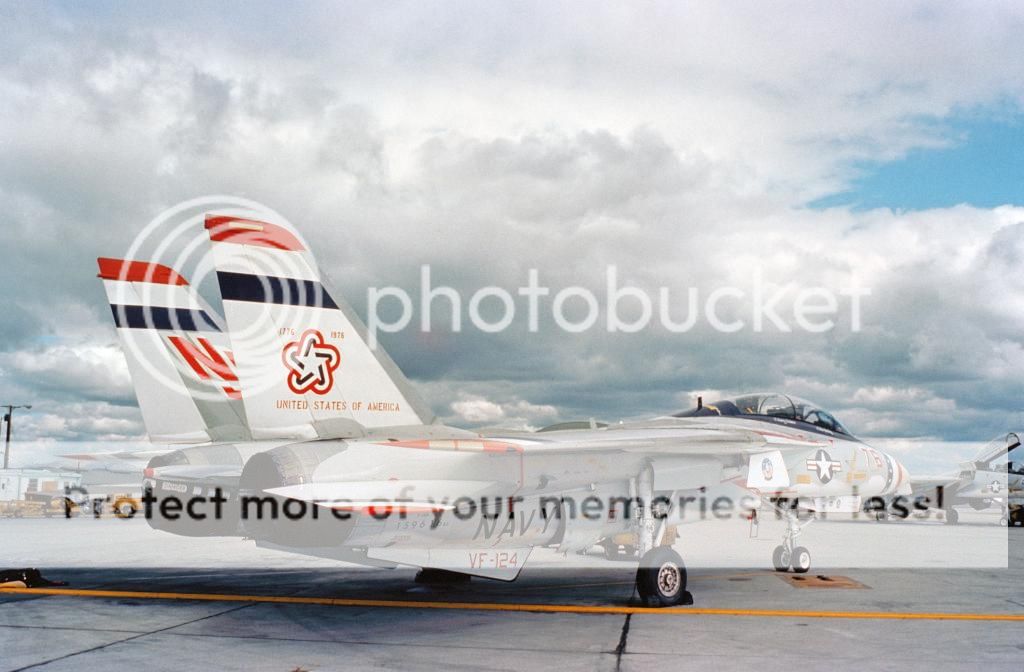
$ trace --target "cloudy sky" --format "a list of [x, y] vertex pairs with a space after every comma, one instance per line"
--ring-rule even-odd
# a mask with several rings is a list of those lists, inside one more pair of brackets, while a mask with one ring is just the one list
[[0, 175], [4, 251], [0, 373], [3, 401], [35, 404], [15, 426], [22, 439], [137, 440], [145, 434], [95, 271], [96, 256], [123, 254], [134, 235], [165, 208], [197, 196], [224, 194], [259, 200], [289, 218], [313, 245], [321, 265], [361, 313], [369, 286], [397, 285], [416, 291], [420, 265], [431, 264], [434, 281], [471, 292], [484, 285], [521, 287], [532, 267], [551, 288], [582, 285], [602, 294], [605, 267], [615, 265], [623, 282], [650, 290], [747, 286], [756, 273], [774, 287], [870, 287], [859, 333], [842, 320], [828, 333], [717, 333], [703, 324], [683, 335], [653, 327], [634, 334], [566, 334], [544, 319], [535, 335], [518, 324], [502, 334], [406, 330], [381, 340], [444, 420], [461, 425], [535, 426], [592, 415], [609, 421], [688, 408], [695, 396], [779, 388], [829, 406], [856, 434], [913, 445], [915, 439], [975, 443], [1024, 424], [1024, 53], [1024, 11], [1018, 3], [815, 3], [733, 7], [720, 3], [323, 3], [298, 7], [254, 3], [0, 4]]

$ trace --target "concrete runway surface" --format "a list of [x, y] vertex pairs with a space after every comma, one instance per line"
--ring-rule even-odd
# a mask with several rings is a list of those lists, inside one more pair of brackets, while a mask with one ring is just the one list
[[[567, 562], [542, 552], [513, 584], [474, 579], [468, 584], [424, 587], [413, 582], [415, 571], [368, 569], [258, 549], [237, 539], [187, 539], [150, 531], [143, 521], [97, 520], [0, 520], [0, 566], [38, 566], [48, 578], [70, 582], [67, 588], [50, 591], [0, 592], [0, 670], [309, 670], [399, 669], [572, 670], [688, 669], [741, 670], [1024, 670], [1024, 530], [999, 528], [979, 513], [956, 529], [936, 524], [819, 522], [806, 534], [808, 546], [835, 547], [853, 531], [869, 530], [875, 542], [894, 549], [911, 548], [945, 556], [962, 549], [962, 557], [985, 560], [983, 567], [828, 567], [807, 575], [812, 588], [765, 568], [775, 536], [766, 534], [730, 549], [709, 551], [703, 525], [686, 526], [677, 548], [690, 565], [690, 585], [696, 604], [671, 610], [644, 610], [633, 593], [633, 565], [586, 557]], [[1005, 563], [978, 555], [977, 544], [1001, 540]], [[733, 567], [707, 560], [725, 553]]]

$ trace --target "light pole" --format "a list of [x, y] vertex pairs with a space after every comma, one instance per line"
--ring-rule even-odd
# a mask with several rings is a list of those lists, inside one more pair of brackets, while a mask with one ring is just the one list
[[12, 426], [12, 422], [13, 410], [20, 408], [28, 410], [33, 407], [30, 405], [0, 405], [0, 408], [7, 408], [7, 413], [2, 417], [6, 422], [6, 435], [4, 452], [3, 467], [4, 470], [8, 469], [9, 464], [10, 446]]

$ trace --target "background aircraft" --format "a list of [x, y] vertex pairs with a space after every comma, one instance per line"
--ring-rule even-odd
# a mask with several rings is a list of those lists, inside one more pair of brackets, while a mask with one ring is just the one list
[[[922, 495], [939, 504], [945, 513], [945, 519], [948, 524], [957, 524], [958, 516], [955, 506], [962, 504], [969, 505], [976, 510], [984, 510], [995, 504], [1001, 508], [1002, 514], [999, 520], [1001, 525], [1007, 525], [1011, 518], [1011, 498], [1018, 497], [1022, 489], [1022, 474], [1018, 471], [1019, 467], [1009, 463], [1009, 455], [1022, 444], [1017, 433], [1009, 433], [988, 443], [973, 460], [961, 464], [959, 471], [943, 476], [913, 478], [911, 483], [914, 493]], [[1019, 507], [1013, 507], [1013, 519], [1016, 523], [1021, 518]]]

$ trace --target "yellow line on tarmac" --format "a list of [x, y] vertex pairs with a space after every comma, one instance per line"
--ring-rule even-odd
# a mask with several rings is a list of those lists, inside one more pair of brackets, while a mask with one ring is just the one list
[[[617, 586], [622, 585], [629, 586], [635, 584], [634, 580], [618, 580], [587, 583], [572, 583], [544, 584], [533, 586], [517, 587], [517, 592], [527, 592], [565, 588], [572, 588], [606, 586]], [[761, 571], [748, 572], [724, 575], [710, 575], [690, 576], [688, 580], [692, 582], [696, 581], [725, 580], [743, 577], [766, 576], [777, 576], [778, 572], [761, 570]]]
[[40, 595], [74, 597], [232, 602], [332, 606], [495, 611], [500, 612], [526, 612], [592, 614], [646, 614], [692, 616], [719, 616], [903, 620], [986, 621], [1024, 622], [1024, 614], [1001, 613], [959, 613], [830, 611], [731, 609], [681, 607], [667, 608], [622, 606], [599, 606], [556, 604], [490, 603], [337, 598], [318, 597], [221, 594], [49, 588], [0, 588], [0, 594]]

